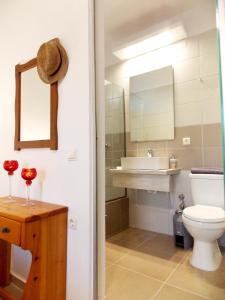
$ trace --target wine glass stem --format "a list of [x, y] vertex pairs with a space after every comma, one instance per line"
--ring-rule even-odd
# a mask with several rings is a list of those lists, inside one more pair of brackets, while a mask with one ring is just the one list
[[27, 204], [31, 203], [30, 202], [30, 185], [27, 185]]
[[12, 175], [8, 175], [9, 181], [9, 193], [8, 198], [11, 199], [12, 197], [12, 177], [11, 179]]

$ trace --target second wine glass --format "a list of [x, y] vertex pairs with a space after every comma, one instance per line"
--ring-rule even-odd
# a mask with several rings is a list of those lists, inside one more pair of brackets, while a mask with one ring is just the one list
[[36, 168], [23, 168], [21, 174], [22, 178], [26, 181], [27, 191], [27, 200], [25, 204], [22, 205], [25, 206], [29, 206], [34, 205], [33, 202], [30, 201], [30, 187], [32, 183], [32, 181], [37, 175], [37, 173]]

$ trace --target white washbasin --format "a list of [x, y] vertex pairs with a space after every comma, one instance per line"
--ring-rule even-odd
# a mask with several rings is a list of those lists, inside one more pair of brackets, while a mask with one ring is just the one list
[[121, 165], [123, 169], [127, 169], [144, 170], [156, 170], [169, 169], [169, 157], [124, 157], [122, 158], [121, 159]]

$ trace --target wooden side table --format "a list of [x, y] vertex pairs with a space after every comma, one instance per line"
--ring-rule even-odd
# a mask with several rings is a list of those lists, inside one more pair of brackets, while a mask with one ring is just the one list
[[19, 246], [23, 249], [31, 251], [32, 257], [32, 262], [28, 278], [25, 286], [23, 295], [21, 300], [66, 300], [66, 276], [67, 230], [67, 221], [68, 207], [37, 201], [33, 201], [35, 206], [21, 206], [27, 201], [22, 198], [14, 198], [16, 203], [4, 203], [5, 198], [0, 198], [0, 296], [7, 300], [14, 300], [16, 299], [3, 288], [10, 284], [10, 270], [11, 244]]

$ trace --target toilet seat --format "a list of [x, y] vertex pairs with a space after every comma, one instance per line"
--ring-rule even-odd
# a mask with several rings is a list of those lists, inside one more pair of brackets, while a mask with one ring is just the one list
[[209, 206], [201, 205], [197, 205], [189, 207], [188, 207], [184, 209], [183, 214], [183, 216], [193, 221], [205, 223], [216, 223], [225, 222], [225, 212], [222, 208], [218, 207]]

